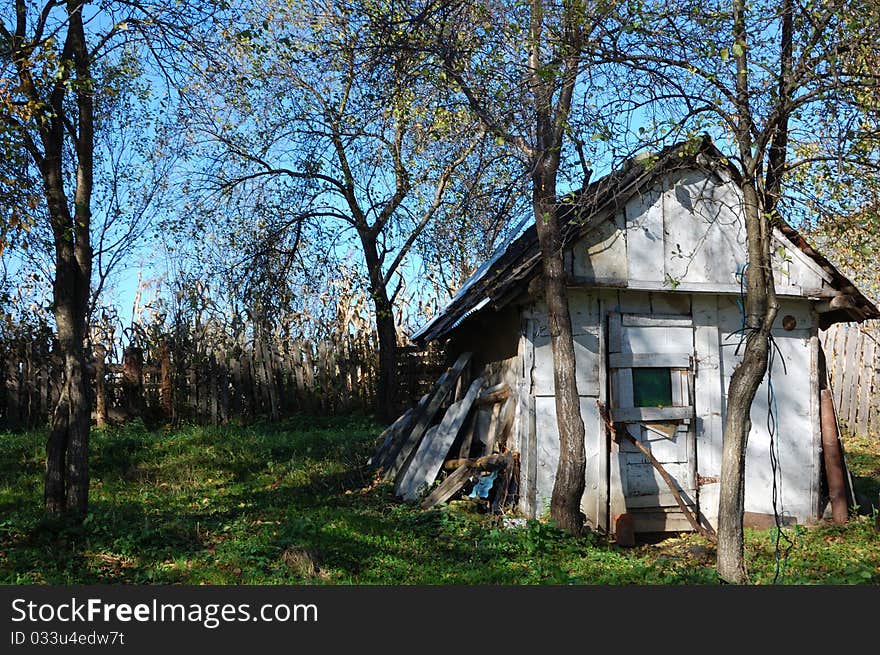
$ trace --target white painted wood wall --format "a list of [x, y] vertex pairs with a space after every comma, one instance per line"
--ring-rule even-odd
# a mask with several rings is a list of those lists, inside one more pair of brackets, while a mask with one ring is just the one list
[[[589, 235], [566, 252], [566, 267], [575, 279], [602, 285], [625, 286], [632, 289], [711, 293], [739, 293], [740, 285], [736, 275], [746, 263], [745, 226], [740, 207], [740, 191], [730, 180], [704, 171], [691, 170], [670, 174], [653, 188], [629, 200], [624, 209], [607, 218]], [[832, 277], [779, 232], [774, 230], [774, 276], [780, 296], [806, 297], [829, 291]]]
[[[607, 404], [606, 329], [608, 312], [687, 315], [692, 317], [696, 424], [696, 474], [707, 480], [720, 476], [722, 431], [730, 376], [741, 357], [735, 352], [742, 320], [738, 274], [746, 263], [745, 228], [739, 209], [739, 191], [728, 181], [700, 171], [688, 171], [667, 177], [663, 183], [634, 199], [566, 253], [566, 265], [576, 285], [569, 290], [578, 368], [578, 389], [586, 432], [587, 484], [582, 505], [590, 526], [613, 529], [614, 516], [608, 516], [608, 479], [615, 471], [608, 464], [606, 439], [596, 400]], [[775, 406], [779, 463], [776, 511], [803, 523], [816, 517], [819, 507], [820, 452], [817, 365], [818, 351], [817, 320], [808, 297], [828, 288], [830, 277], [779, 232], [773, 272], [783, 302], [773, 334], [779, 348], [772, 372], [775, 403], [769, 403], [767, 379], [760, 387], [753, 406], [746, 470], [746, 511], [767, 515], [774, 513], [768, 406]], [[541, 516], [549, 506], [559, 456], [552, 365], [545, 306], [538, 302], [524, 308], [520, 355], [523, 365], [518, 420], [522, 461], [522, 509], [532, 516]], [[698, 488], [701, 519], [714, 526], [717, 521], [718, 483], [709, 481]], [[780, 327], [785, 316], [795, 317], [796, 327], [788, 332]], [[534, 409], [533, 425], [528, 424], [531, 405]]]

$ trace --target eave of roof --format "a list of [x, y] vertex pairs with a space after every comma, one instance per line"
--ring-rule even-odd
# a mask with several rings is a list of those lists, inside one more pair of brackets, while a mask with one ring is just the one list
[[[653, 184], [656, 179], [675, 170], [699, 168], [709, 170], [724, 168], [735, 176], [736, 172], [707, 136], [697, 142], [689, 141], [669, 146], [652, 157], [631, 161], [619, 169], [590, 184], [571, 199], [561, 203], [559, 221], [561, 227], [563, 248], [586, 234], [602, 221], [622, 207], [637, 193]], [[499, 250], [469, 278], [448, 305], [412, 336], [413, 341], [422, 345], [446, 335], [470, 316], [488, 307], [499, 309], [522, 292], [523, 287], [540, 271], [540, 256], [536, 228], [532, 224], [521, 235]], [[780, 220], [779, 231], [832, 277], [832, 287], [854, 297], [856, 307], [827, 314], [824, 323], [880, 318], [880, 310], [790, 225]]]

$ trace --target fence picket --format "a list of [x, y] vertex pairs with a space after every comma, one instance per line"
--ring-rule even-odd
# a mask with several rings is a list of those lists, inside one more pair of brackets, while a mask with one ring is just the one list
[[[165, 424], [188, 420], [220, 424], [235, 416], [252, 417], [261, 413], [275, 418], [289, 411], [371, 411], [375, 401], [378, 360], [376, 335], [370, 334], [338, 334], [325, 340], [296, 340], [275, 344], [273, 334], [245, 346], [228, 343], [221, 347], [186, 342], [177, 345], [173, 336], [164, 334], [151, 343], [142, 338], [136, 347], [111, 338], [94, 348], [94, 400], [100, 399], [101, 413], [110, 422], [138, 416]], [[0, 340], [0, 421], [5, 429], [45, 425], [58, 397], [63, 369], [56, 351], [35, 339]], [[427, 355], [410, 346], [401, 346], [399, 370], [401, 411], [416, 401], [446, 367], [439, 348]]]
[[820, 335], [829, 364], [828, 368], [835, 402], [840, 420], [849, 430], [861, 433], [880, 433], [880, 361], [880, 321], [872, 321], [861, 324], [837, 324]]

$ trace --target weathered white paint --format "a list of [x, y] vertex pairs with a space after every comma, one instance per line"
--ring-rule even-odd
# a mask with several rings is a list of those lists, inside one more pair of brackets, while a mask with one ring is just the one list
[[607, 281], [625, 282], [628, 277], [626, 251], [626, 226], [623, 212], [618, 212], [612, 220], [604, 221], [598, 225], [588, 239], [574, 246], [571, 250], [571, 274], [588, 281], [595, 281], [600, 277]]
[[[595, 293], [582, 289], [570, 289], [568, 294], [570, 314], [572, 323], [572, 332], [574, 336], [589, 334], [595, 335], [598, 331], [599, 312], [598, 301]], [[542, 303], [539, 307], [538, 317], [546, 323], [546, 306]], [[547, 324], [543, 322], [542, 327]]]
[[[621, 317], [621, 325], [624, 327], [683, 327], [689, 329], [692, 325], [692, 319], [688, 316], [667, 315], [659, 314], [642, 314], [624, 313]], [[656, 332], [651, 334], [656, 336]]]
[[615, 421], [627, 422], [640, 421], [665, 421], [687, 419], [694, 418], [693, 407], [625, 407], [612, 409], [612, 416]]
[[[628, 279], [650, 280], [660, 282], [664, 281], [664, 237], [663, 194], [662, 187], [656, 187], [636, 196], [627, 203], [625, 211]], [[603, 271], [599, 277], [607, 278], [612, 276]]]
[[[567, 252], [567, 269], [578, 282], [625, 286], [630, 289], [666, 290], [672, 292], [731, 293], [739, 288], [737, 273], [742, 272], [747, 261], [744, 222], [741, 209], [741, 193], [735, 184], [723, 173], [719, 175], [698, 170], [688, 170], [674, 174], [628, 202], [623, 213], [602, 222]], [[802, 296], [820, 293], [831, 293], [829, 274], [778, 230], [774, 230], [774, 276], [780, 296]]]
[[640, 354], [614, 353], [609, 356], [609, 365], [611, 368], [628, 367], [654, 367], [687, 368], [691, 366], [692, 355], [685, 353], [662, 353]]
[[[537, 516], [539, 516], [549, 509], [559, 456], [558, 424], [556, 418], [555, 397], [537, 396], [535, 400], [537, 447], [535, 494]], [[597, 397], [583, 396], [580, 400], [581, 415], [585, 426], [586, 485], [581, 505], [590, 526], [597, 527], [599, 520], [599, 503], [604, 494], [599, 488], [604, 482], [604, 477], [599, 477], [604, 465], [599, 463], [605, 456], [604, 428], [598, 410]]]
[[[610, 438], [603, 420], [600, 420], [596, 427], [596, 436], [597, 477], [591, 486], [595, 487], [595, 528], [601, 530], [608, 530], [609, 520], [608, 512], [609, 508], [608, 482], [609, 470], [609, 458]], [[598, 400], [604, 408], [609, 408], [608, 387], [608, 370], [604, 363], [607, 359], [608, 355], [607, 330], [603, 329], [604, 320], [599, 322], [599, 396]], [[599, 317], [605, 316], [608, 304], [608, 298], [597, 293]], [[589, 520], [592, 515], [590, 495], [585, 494], [582, 510]]]
[[[599, 376], [599, 338], [597, 333], [573, 336], [577, 369], [577, 386], [579, 395], [591, 395], [598, 396]], [[533, 371], [533, 392], [537, 395], [555, 395], [552, 349], [549, 337], [541, 335], [535, 338], [534, 344], [535, 354], [535, 367]]]
[[[581, 291], [570, 294], [569, 303], [573, 329], [573, 337], [577, 370], [577, 385], [579, 395], [599, 396], [599, 370], [601, 365], [599, 353], [598, 301], [596, 296]], [[534, 352], [534, 367], [532, 371], [532, 392], [538, 396], [555, 395], [552, 348], [550, 343], [549, 328], [547, 321], [546, 305], [539, 302], [532, 311], [534, 318], [532, 341]]]
[[637, 314], [638, 313], [647, 314], [651, 314], [651, 293], [643, 291], [635, 291], [627, 290], [618, 292], [618, 306], [614, 311]]
[[741, 205], [740, 195], [735, 186], [722, 184], [715, 178], [701, 171], [686, 171], [670, 177], [671, 191], [664, 196], [664, 228], [667, 235], [664, 254], [664, 279], [679, 283], [736, 282], [735, 274], [746, 258], [744, 225], [738, 209]]
[[669, 327], [654, 327], [628, 326], [624, 325], [622, 329], [623, 338], [622, 352], [635, 355], [640, 354], [671, 354], [690, 355], [693, 351], [693, 326]]
[[686, 316], [691, 314], [691, 295], [686, 293], [673, 293], [655, 292], [649, 294], [652, 314], [663, 315], [681, 315]]
[[706, 482], [699, 487], [698, 496], [701, 522], [717, 528], [717, 511], [719, 499], [719, 482], [721, 463], [723, 423], [722, 418], [722, 383], [720, 353], [720, 336], [718, 324], [717, 298], [713, 296], [694, 296], [693, 303], [695, 358], [695, 396], [697, 472]]
[[820, 388], [820, 384], [818, 372], [819, 364], [819, 348], [818, 325], [816, 321], [810, 340], [810, 356], [811, 360], [810, 377], [810, 421], [812, 430], [811, 451], [813, 453], [812, 462], [810, 504], [812, 517], [817, 517], [821, 515], [820, 499], [821, 475], [819, 456], [821, 445]]
[[[766, 377], [757, 392], [751, 413], [752, 424], [747, 451], [745, 511], [767, 514], [773, 514], [773, 476], [770, 454], [770, 433], [768, 429], [768, 409], [772, 406], [776, 414], [775, 446], [777, 450], [781, 478], [777, 477], [777, 510], [782, 516], [792, 517], [803, 524], [815, 517], [812, 498], [817, 454], [814, 444], [814, 429], [811, 406], [812, 379], [810, 331], [787, 331], [775, 326], [772, 334], [779, 349], [772, 368], [772, 385], [776, 403], [768, 396], [770, 385]], [[727, 391], [734, 368], [741, 360], [742, 350], [737, 354], [738, 337], [735, 333], [741, 326], [741, 312], [735, 301], [727, 298], [719, 298], [719, 320], [721, 339], [721, 367], [723, 382], [723, 409], [725, 413]], [[788, 301], [781, 303], [779, 325], [784, 315], [809, 317], [809, 303], [805, 301]]]
[[[570, 295], [569, 302], [573, 325], [578, 389], [581, 400], [581, 412], [585, 427], [585, 453], [587, 464], [586, 486], [582, 502], [582, 508], [591, 527], [604, 526], [606, 510], [604, 484], [607, 466], [605, 460], [605, 432], [599, 416], [597, 402], [600, 395], [600, 371], [602, 359], [600, 355], [599, 306], [597, 295], [581, 291]], [[535, 405], [535, 449], [527, 464], [534, 469], [534, 499], [531, 509], [539, 516], [549, 507], [559, 455], [558, 428], [556, 417], [552, 349], [550, 345], [545, 306], [539, 303], [529, 309], [532, 351], [531, 370], [527, 373], [531, 381], [531, 392]]]
[[[681, 425], [676, 427], [670, 437], [655, 430], [649, 429], [645, 426], [634, 426], [637, 430], [642, 430], [640, 441], [649, 448], [656, 459], [664, 464], [681, 463], [686, 463], [691, 455], [688, 441], [686, 435], [688, 431], [687, 426]], [[621, 445], [621, 450], [628, 453], [629, 463], [650, 464], [650, 460], [633, 444], [624, 440]]]
[[831, 283], [832, 277], [830, 273], [824, 269], [799, 248], [795, 247], [777, 228], [773, 232], [774, 248], [782, 248], [782, 252], [776, 253], [779, 259], [791, 260], [792, 265], [787, 269], [792, 284], [800, 286], [805, 289], [818, 289]]
[[515, 422], [516, 448], [520, 454], [520, 510], [525, 516], [534, 517], [532, 462], [532, 455], [534, 438], [533, 423], [534, 397], [531, 390], [531, 379], [534, 354], [533, 342], [534, 320], [524, 318], [521, 323], [521, 337], [518, 349], [519, 367], [519, 379], [516, 384], [518, 404]]

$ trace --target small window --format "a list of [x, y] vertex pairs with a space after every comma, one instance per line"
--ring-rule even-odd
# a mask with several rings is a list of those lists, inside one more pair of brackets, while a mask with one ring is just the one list
[[634, 407], [668, 407], [673, 406], [671, 378], [671, 369], [660, 367], [655, 368], [632, 368], [633, 397]]

